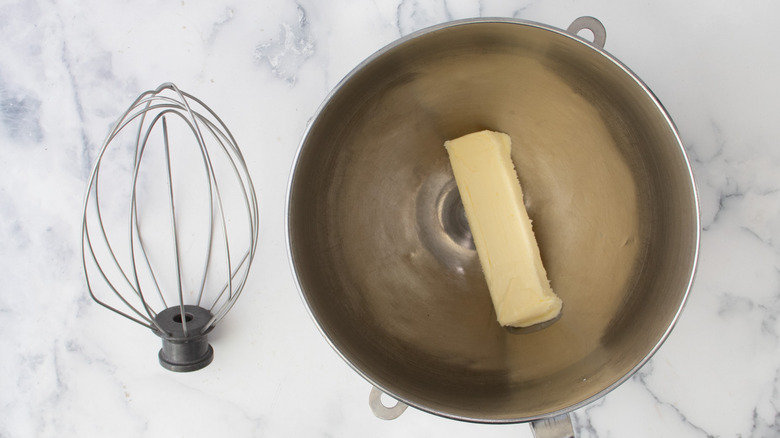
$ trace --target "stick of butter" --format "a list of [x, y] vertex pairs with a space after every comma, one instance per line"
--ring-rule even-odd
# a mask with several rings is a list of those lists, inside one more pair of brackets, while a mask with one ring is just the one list
[[523, 200], [522, 190], [511, 157], [511, 139], [507, 134], [485, 130], [445, 142], [466, 215], [499, 322], [503, 326], [526, 327], [556, 318], [561, 311], [562, 301], [553, 291], [542, 263], [539, 250]]

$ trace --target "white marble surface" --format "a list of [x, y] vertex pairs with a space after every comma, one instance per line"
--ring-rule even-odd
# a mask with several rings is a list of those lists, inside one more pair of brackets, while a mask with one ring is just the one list
[[[283, 222], [285, 187], [295, 149], [307, 122], [330, 89], [362, 59], [401, 36], [435, 23], [472, 16], [509, 16], [565, 27], [577, 16], [594, 15], [608, 28], [607, 49], [632, 68], [657, 94], [675, 120], [692, 159], [700, 192], [703, 227], [700, 262], [695, 286], [675, 331], [647, 366], [611, 394], [574, 414], [579, 437], [757, 437], [780, 436], [780, 134], [780, 59], [776, 41], [780, 3], [771, 0], [727, 1], [694, 0], [639, 2], [596, 0], [513, 1], [313, 0], [131, 2], [127, 1], [0, 1], [0, 221], [2, 291], [0, 305], [0, 437], [277, 436], [532, 436], [527, 425], [487, 426], [441, 419], [412, 409], [391, 423], [374, 418], [366, 404], [369, 386], [332, 351], [313, 325], [296, 291], [286, 259]], [[116, 317], [89, 300], [81, 269], [80, 234], [82, 199], [91, 163], [110, 125], [139, 93], [169, 80], [206, 101], [227, 123], [242, 146], [258, 192], [262, 225], [259, 250], [244, 296], [211, 338], [217, 352], [212, 366], [193, 374], [173, 374], [157, 365], [158, 339], [142, 328]]]

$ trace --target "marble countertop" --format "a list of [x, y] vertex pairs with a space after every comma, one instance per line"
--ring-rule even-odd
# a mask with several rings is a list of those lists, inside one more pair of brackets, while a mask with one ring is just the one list
[[[143, 2], [26, 0], [0, 2], [0, 155], [5, 170], [0, 173], [0, 234], [3, 284], [0, 300], [0, 437], [163, 436], [426, 436], [532, 436], [525, 424], [493, 426], [447, 420], [412, 409], [393, 422], [376, 419], [366, 405], [370, 385], [341, 360], [315, 328], [296, 290], [286, 257], [284, 223], [286, 182], [297, 145], [310, 118], [331, 89], [358, 63], [385, 45], [413, 31], [450, 20], [478, 16], [516, 17], [565, 28], [578, 16], [593, 15], [607, 26], [607, 50], [626, 64], [651, 87], [675, 120], [692, 162], [699, 190], [703, 231], [697, 277], [685, 310], [670, 337], [645, 367], [607, 396], [573, 413], [578, 437], [621, 437], [780, 436], [780, 136], [780, 63], [775, 34], [780, 3], [769, 0], [620, 2], [603, 0], [435, 1], [398, 0]], [[195, 373], [172, 374], [157, 365], [158, 339], [146, 330], [113, 315], [90, 300], [83, 277], [80, 246], [81, 210], [88, 173], [109, 127], [141, 92], [170, 80], [208, 103], [226, 122], [242, 147], [258, 193], [261, 222], [260, 243], [246, 291], [211, 339], [217, 351], [212, 365]]]

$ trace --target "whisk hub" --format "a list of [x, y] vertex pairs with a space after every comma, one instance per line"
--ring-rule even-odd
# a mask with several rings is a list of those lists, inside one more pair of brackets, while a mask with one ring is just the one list
[[162, 347], [159, 352], [159, 363], [165, 368], [172, 371], [181, 372], [196, 371], [210, 364], [213, 359], [213, 348], [208, 342], [208, 333], [211, 329], [204, 331], [213, 316], [208, 310], [198, 306], [190, 305], [168, 307], [156, 315], [155, 319], [162, 331], [155, 331], [162, 339]]

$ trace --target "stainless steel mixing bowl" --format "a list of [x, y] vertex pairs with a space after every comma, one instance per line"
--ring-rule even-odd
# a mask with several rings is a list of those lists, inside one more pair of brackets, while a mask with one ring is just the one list
[[[512, 19], [473, 19], [441, 25], [415, 33], [384, 48], [357, 67], [333, 91], [310, 124], [300, 146], [289, 185], [287, 219], [288, 249], [302, 296], [321, 331], [346, 362], [376, 387], [406, 404], [446, 417], [481, 422], [524, 422], [565, 413], [599, 397], [625, 380], [651, 356], [671, 330], [689, 292], [697, 256], [699, 229], [697, 198], [689, 164], [673, 123], [657, 99], [633, 73], [598, 46], [556, 28]], [[513, 137], [512, 155], [526, 196], [525, 200], [553, 288], [565, 303], [562, 318], [547, 328], [530, 333], [513, 333], [499, 326], [473, 244], [443, 142], [480, 129], [502, 131]]]

